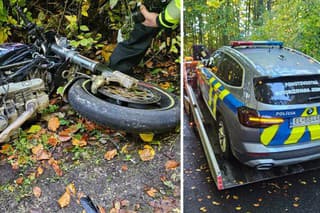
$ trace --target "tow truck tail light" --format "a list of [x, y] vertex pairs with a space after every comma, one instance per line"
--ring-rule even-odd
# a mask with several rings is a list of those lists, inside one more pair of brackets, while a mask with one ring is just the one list
[[262, 46], [260, 45], [267, 46], [279, 46], [281, 49], [283, 46], [283, 42], [279, 41], [231, 41], [230, 44], [232, 47], [241, 46], [253, 46], [258, 45]]
[[283, 118], [273, 117], [266, 117], [260, 116], [256, 110], [246, 107], [242, 107], [238, 108], [238, 118], [241, 124], [248, 127], [259, 128], [264, 128], [272, 125], [284, 123], [284, 119]]

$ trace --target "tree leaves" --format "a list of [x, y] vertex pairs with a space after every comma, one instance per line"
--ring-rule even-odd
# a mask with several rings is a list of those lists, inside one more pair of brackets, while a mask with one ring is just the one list
[[110, 9], [112, 9], [117, 5], [118, 1], [119, 0], [110, 0]]

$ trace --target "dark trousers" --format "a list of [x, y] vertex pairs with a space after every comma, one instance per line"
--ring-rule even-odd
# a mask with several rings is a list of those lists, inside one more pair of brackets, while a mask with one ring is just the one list
[[127, 74], [132, 74], [132, 70], [134, 66], [138, 65], [144, 56], [151, 43], [152, 39], [156, 36], [160, 29], [156, 28], [147, 27], [139, 23], [135, 25], [133, 30], [130, 34], [129, 39], [119, 43], [113, 52], [110, 58], [110, 63], [109, 65], [111, 69], [120, 71]]

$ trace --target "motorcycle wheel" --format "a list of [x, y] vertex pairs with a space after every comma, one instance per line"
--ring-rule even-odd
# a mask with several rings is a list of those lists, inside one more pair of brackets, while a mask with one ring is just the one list
[[68, 92], [68, 100], [71, 106], [81, 115], [92, 121], [102, 125], [108, 126], [115, 129], [124, 130], [133, 133], [139, 133], [148, 132], [159, 133], [169, 131], [176, 127], [180, 121], [180, 105], [178, 99], [175, 95], [170, 94], [155, 86], [144, 82], [139, 82], [139, 87], [146, 89], [149, 93], [151, 92], [161, 98], [155, 103], [149, 103], [145, 104], [137, 103], [133, 103], [122, 98], [118, 99], [111, 94], [111, 97], [107, 97], [98, 93], [96, 95], [90, 92], [91, 82], [89, 79], [79, 79], [70, 88]]

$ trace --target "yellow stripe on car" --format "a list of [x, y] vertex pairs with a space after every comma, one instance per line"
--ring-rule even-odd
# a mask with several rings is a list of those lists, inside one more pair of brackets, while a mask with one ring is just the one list
[[280, 125], [273, 125], [265, 129], [264, 130], [261, 135], [260, 138], [261, 142], [266, 146], [269, 145], [272, 140], [276, 134], [278, 130]]
[[213, 88], [212, 84], [214, 80], [215, 82], [215, 78], [213, 76], [211, 79], [210, 77], [209, 83], [210, 87], [209, 92], [209, 98], [208, 103], [211, 108], [212, 102], [212, 96]]

